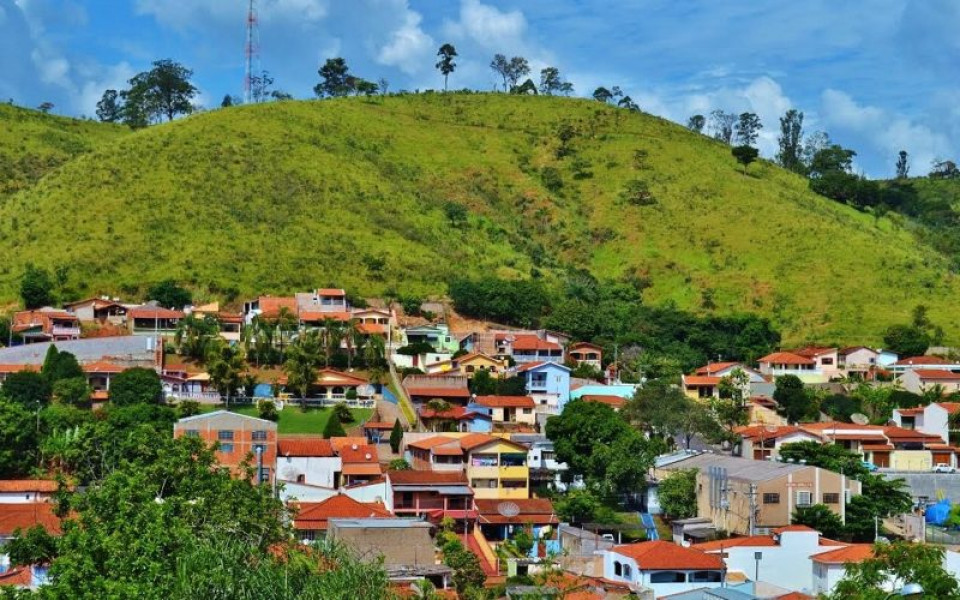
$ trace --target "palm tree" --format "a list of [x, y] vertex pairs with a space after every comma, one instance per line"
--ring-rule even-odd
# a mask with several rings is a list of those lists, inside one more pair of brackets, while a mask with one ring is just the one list
[[434, 418], [437, 425], [433, 426], [436, 432], [438, 424], [441, 432], [448, 429], [448, 425], [451, 421], [446, 414], [452, 409], [452, 405], [446, 400], [439, 398], [433, 398], [426, 403], [425, 407], [434, 413]]
[[322, 345], [318, 331], [306, 331], [293, 342], [288, 349], [286, 361], [284, 363], [284, 370], [287, 376], [287, 385], [296, 390], [301, 400], [301, 406], [306, 409], [306, 399], [309, 388], [316, 380], [318, 367], [321, 361]]
[[359, 322], [355, 319], [351, 319], [348, 323], [345, 335], [348, 369], [352, 369], [352, 363], [354, 354], [364, 347], [366, 338], [360, 331], [358, 327]]
[[276, 330], [280, 348], [280, 361], [284, 362], [284, 344], [289, 338], [288, 334], [298, 330], [299, 326], [299, 320], [288, 307], [281, 307], [276, 318]]
[[221, 397], [225, 398], [227, 407], [229, 406], [230, 397], [238, 392], [242, 384], [242, 373], [247, 369], [241, 347], [229, 345], [219, 340], [210, 346], [207, 357], [207, 369], [211, 382], [217, 390]]

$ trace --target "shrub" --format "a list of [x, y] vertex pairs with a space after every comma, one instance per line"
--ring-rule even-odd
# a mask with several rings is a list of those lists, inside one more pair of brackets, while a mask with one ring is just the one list
[[259, 418], [276, 422], [279, 418], [279, 412], [274, 401], [267, 399], [263, 399], [257, 402], [257, 409]]

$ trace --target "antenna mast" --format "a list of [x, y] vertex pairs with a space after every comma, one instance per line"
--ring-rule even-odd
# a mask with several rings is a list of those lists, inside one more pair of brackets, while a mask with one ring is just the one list
[[258, 17], [256, 7], [256, 0], [249, 0], [246, 28], [245, 59], [244, 102], [250, 104], [253, 100], [253, 93], [252, 86], [254, 75], [254, 62], [259, 60], [259, 32]]

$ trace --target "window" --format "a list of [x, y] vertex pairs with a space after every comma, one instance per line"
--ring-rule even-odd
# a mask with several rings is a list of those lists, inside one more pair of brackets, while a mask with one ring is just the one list
[[521, 489], [527, 487], [527, 483], [526, 480], [520, 479], [502, 479], [501, 482], [503, 489]]
[[833, 365], [834, 361], [832, 357], [825, 357], [821, 359], [821, 364], [824, 365]]
[[252, 450], [255, 456], [258, 450], [262, 454], [266, 452], [266, 445], [264, 444], [253, 444], [253, 446]]
[[303, 474], [298, 474], [296, 478], [296, 482], [299, 483], [305, 483], [305, 475]]
[[797, 491], [796, 494], [796, 505], [799, 507], [812, 505], [813, 501], [812, 496], [812, 492], [808, 491]]
[[270, 467], [262, 467], [260, 470], [260, 478], [259, 480], [262, 484], [270, 481]]
[[762, 499], [763, 504], [780, 504], [780, 493], [764, 493]]
[[839, 504], [840, 493], [823, 493], [823, 504]]
[[686, 575], [684, 572], [674, 571], [657, 571], [650, 574], [650, 583], [682, 583], [686, 582]]
[[527, 415], [533, 414], [532, 413], [532, 409], [528, 408], [523, 408], [522, 410], [522, 414]]
[[232, 441], [234, 438], [234, 431], [230, 430], [218, 430], [218, 440], [225, 441]]
[[481, 454], [474, 454], [471, 458], [471, 465], [475, 467], [494, 467], [498, 466], [498, 459], [497, 455]]
[[466, 372], [469, 373], [474, 373], [475, 371], [475, 367], [471, 365], [466, 367]]
[[623, 577], [628, 580], [632, 579], [632, 569], [629, 564], [623, 564]]
[[472, 479], [471, 483], [471, 487], [477, 488], [494, 489], [497, 487], [497, 479]]
[[696, 571], [690, 574], [690, 582], [721, 582], [721, 573], [718, 571]]
[[623, 574], [622, 570], [622, 566], [620, 562], [618, 561], [614, 561], [614, 575], [619, 577]]
[[199, 437], [199, 431], [197, 430], [192, 429], [184, 431], [184, 435], [187, 437]]
[[252, 432], [251, 436], [253, 441], [263, 441], [267, 440], [267, 431], [263, 430], [257, 430]]
[[220, 452], [226, 454], [230, 454], [234, 452], [234, 443], [221, 443], [219, 449]]

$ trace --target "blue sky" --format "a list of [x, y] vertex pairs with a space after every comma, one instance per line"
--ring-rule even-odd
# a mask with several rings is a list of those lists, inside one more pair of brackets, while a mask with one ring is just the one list
[[[536, 69], [556, 65], [581, 95], [588, 95], [599, 85], [619, 85], [646, 111], [680, 122], [715, 108], [759, 113], [765, 127], [759, 143], [764, 156], [773, 156], [779, 115], [792, 106], [806, 112], [805, 131], [827, 130], [835, 141], [858, 151], [856, 169], [875, 177], [891, 176], [898, 151], [905, 148], [912, 156], [912, 174], [925, 174], [934, 157], [960, 159], [960, 2], [949, 0], [774, 1], [584, 0], [260, 0], [260, 64], [276, 78], [276, 86], [298, 97], [310, 97], [319, 62], [330, 56], [345, 56], [353, 72], [368, 79], [387, 78], [391, 90], [439, 88], [443, 81], [433, 66], [438, 45], [452, 42], [461, 54], [450, 86], [491, 90], [497, 79], [487, 66], [494, 53], [526, 56]], [[224, 95], [242, 93], [245, 0], [0, 0], [0, 49], [5, 62], [0, 74], [0, 98], [31, 106], [50, 100], [59, 114], [91, 115], [104, 88], [117, 88], [156, 59], [171, 58], [193, 68], [204, 106], [217, 106]]]

